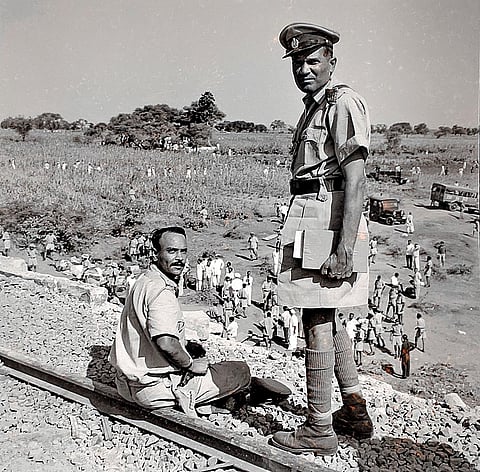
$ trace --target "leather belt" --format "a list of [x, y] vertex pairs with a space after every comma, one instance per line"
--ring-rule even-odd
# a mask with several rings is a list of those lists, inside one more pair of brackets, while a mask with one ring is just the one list
[[[290, 193], [293, 195], [299, 195], [317, 193], [319, 192], [321, 184], [320, 183], [320, 179], [290, 179]], [[323, 179], [325, 187], [328, 192], [344, 190], [344, 180], [341, 176], [337, 178], [327, 178]]]

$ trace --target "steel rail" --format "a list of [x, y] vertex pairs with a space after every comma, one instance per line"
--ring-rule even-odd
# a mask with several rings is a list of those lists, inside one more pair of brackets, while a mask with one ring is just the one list
[[226, 471], [261, 472], [333, 472], [332, 470], [307, 460], [302, 456], [296, 456], [268, 445], [265, 440], [259, 441], [216, 426], [205, 420], [189, 417], [172, 409], [148, 410], [122, 399], [113, 387], [73, 374], [64, 375], [51, 368], [46, 368], [21, 354], [0, 347], [0, 360], [4, 367], [2, 369], [6, 374], [72, 401], [93, 406], [100, 412], [113, 418], [198, 452], [206, 456], [215, 457], [222, 462], [203, 470], [204, 472], [222, 469]]

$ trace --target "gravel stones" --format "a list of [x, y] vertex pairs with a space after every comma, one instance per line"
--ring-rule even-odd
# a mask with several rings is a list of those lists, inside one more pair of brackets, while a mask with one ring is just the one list
[[466, 410], [466, 405], [457, 393], [449, 393], [444, 396], [444, 401], [449, 408], [453, 410], [456, 409]]
[[[21, 470], [25, 464], [42, 464], [40, 470], [113, 470], [159, 470], [159, 463], [167, 471], [198, 469], [200, 464], [207, 468], [208, 459], [122, 424], [106, 419], [93, 409], [69, 403], [38, 390], [33, 395], [32, 388], [4, 376], [0, 373], [0, 430], [6, 431], [8, 442], [0, 440], [0, 452], [11, 459], [13, 470]], [[431, 370], [412, 380], [424, 392], [436, 392], [427, 399], [396, 391], [389, 385], [370, 375], [360, 375], [363, 392], [374, 422], [375, 434], [374, 439], [360, 442], [341, 437], [339, 451], [335, 456], [326, 458], [307, 456], [309, 460], [337, 471], [435, 471], [439, 470], [472, 471], [480, 468], [480, 408], [461, 403], [451, 394], [456, 390], [445, 391], [428, 379]], [[18, 351], [49, 367], [54, 366], [60, 372], [85, 376], [95, 381], [113, 385], [113, 370], [106, 360], [121, 310], [118, 306], [108, 304], [96, 309], [76, 299], [30, 281], [0, 275], [0, 344], [6, 348]], [[288, 401], [279, 404], [237, 408], [231, 415], [217, 414], [208, 417], [213, 424], [254, 438], [265, 444], [270, 434], [278, 430], [295, 428], [305, 420], [306, 394], [304, 360], [212, 336], [204, 344], [211, 362], [242, 359], [249, 363], [253, 376], [272, 377], [285, 383], [293, 392]], [[334, 384], [333, 409], [340, 408], [341, 399], [338, 387]], [[53, 439], [46, 445], [34, 436], [39, 431], [46, 432]], [[13, 440], [19, 449], [7, 449]]]

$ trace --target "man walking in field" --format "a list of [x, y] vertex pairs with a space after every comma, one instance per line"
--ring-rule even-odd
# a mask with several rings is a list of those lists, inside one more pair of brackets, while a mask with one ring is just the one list
[[49, 232], [45, 237], [44, 241], [45, 243], [45, 255], [44, 259], [51, 256], [51, 255], [55, 250], [55, 244], [57, 240], [56, 236], [51, 232]]
[[250, 232], [250, 235], [248, 239], [248, 247], [250, 255], [250, 260], [257, 260], [258, 258], [258, 248], [259, 242], [257, 237], [254, 232]]
[[[415, 336], [415, 347], [424, 352], [425, 348], [425, 327], [426, 327], [424, 318], [422, 317], [421, 313], [417, 313], [416, 317]], [[419, 345], [421, 340], [421, 347], [420, 349]]]
[[202, 206], [201, 210], [199, 212], [201, 219], [202, 226], [207, 227], [208, 227], [208, 211], [205, 206]]
[[413, 234], [414, 232], [414, 223], [413, 216], [411, 212], [409, 212], [406, 218], [406, 230], [407, 234]]
[[385, 289], [385, 284], [382, 280], [381, 275], [378, 275], [374, 283], [374, 290], [372, 300], [373, 305], [375, 305], [379, 310], [380, 308], [381, 302], [381, 298]]
[[446, 253], [446, 246], [444, 242], [442, 241], [441, 241], [438, 246], [437, 249], [437, 256], [441, 267], [444, 267], [445, 265]]
[[30, 271], [36, 271], [37, 269], [37, 258], [38, 252], [34, 243], [30, 243], [28, 247], [26, 252], [27, 256], [27, 269]]
[[[368, 251], [358, 255], [356, 262], [363, 262], [364, 272], [354, 271], [353, 256], [358, 234], [368, 245], [368, 229], [362, 212], [365, 186], [365, 161], [369, 153], [370, 124], [366, 102], [362, 97], [345, 84], [334, 81], [333, 76], [337, 61], [332, 46], [340, 40], [338, 33], [320, 26], [303, 23], [294, 23], [285, 27], [280, 34], [279, 41], [286, 50], [285, 57], [291, 57], [293, 77], [298, 88], [304, 93], [305, 110], [299, 120], [293, 140], [290, 189], [293, 196], [282, 233], [281, 264], [278, 278], [280, 303], [303, 308], [303, 322], [306, 345], [305, 354], [308, 414], [306, 422], [294, 432], [276, 432], [271, 440], [274, 445], [293, 453], [312, 452], [319, 455], [331, 455], [337, 451], [338, 443], [336, 432], [361, 438], [372, 437], [373, 427], [361, 392], [349, 335], [335, 318], [337, 308], [368, 304]], [[322, 245], [318, 240], [332, 241], [332, 229], [338, 234], [331, 252], [324, 260], [313, 263], [306, 255], [317, 254]], [[335, 372], [342, 395], [343, 407], [332, 416], [331, 399], [332, 378]]]

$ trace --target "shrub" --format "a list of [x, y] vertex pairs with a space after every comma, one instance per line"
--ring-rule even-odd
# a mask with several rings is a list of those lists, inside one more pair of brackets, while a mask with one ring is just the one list
[[447, 274], [452, 275], [470, 275], [472, 272], [472, 265], [469, 265], [462, 263], [458, 264], [456, 264], [451, 267], [447, 268]]

